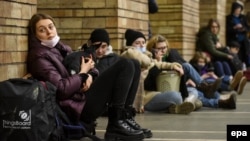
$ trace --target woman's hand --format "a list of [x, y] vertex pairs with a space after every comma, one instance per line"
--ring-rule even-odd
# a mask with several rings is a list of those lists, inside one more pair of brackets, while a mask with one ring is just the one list
[[140, 114], [143, 113], [144, 113], [144, 106], [140, 106], [142, 107], [135, 108], [136, 112]]
[[202, 79], [206, 79], [210, 77], [209, 73], [206, 73], [201, 76]]
[[233, 58], [233, 56], [229, 54], [227, 55], [228, 59], [232, 60]]
[[209, 76], [215, 78], [213, 79], [218, 79], [218, 76], [213, 72], [208, 72]]
[[186, 85], [193, 86], [191, 87], [196, 87], [196, 84], [190, 79], [188, 79], [186, 83]]
[[181, 76], [185, 73], [184, 72], [183, 68], [178, 65], [174, 65], [173, 68], [175, 71], [176, 69], [177, 73], [178, 71]]
[[220, 42], [217, 42], [216, 44], [216, 48], [221, 48], [222, 46]]
[[83, 83], [82, 91], [84, 92], [88, 90], [90, 87], [93, 81], [93, 77], [89, 74], [88, 73], [88, 77], [85, 83]]
[[92, 56], [88, 57], [90, 58], [82, 57], [81, 69], [79, 73], [88, 73], [90, 69], [94, 68], [94, 64], [95, 64], [93, 60], [92, 61]]
[[238, 23], [240, 24], [236, 24], [234, 27], [234, 29], [241, 29], [243, 27], [242, 24]]
[[155, 58], [158, 62], [162, 62], [163, 55], [162, 54], [160, 51], [156, 51], [156, 49], [154, 52]]

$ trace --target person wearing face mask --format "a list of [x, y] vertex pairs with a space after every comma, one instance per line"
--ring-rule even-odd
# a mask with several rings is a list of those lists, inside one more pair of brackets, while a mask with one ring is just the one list
[[[34, 78], [40, 81], [48, 81], [54, 85], [57, 89], [56, 97], [59, 105], [70, 119], [75, 122], [83, 122], [87, 124], [94, 124], [97, 118], [101, 116], [106, 109], [108, 104], [108, 123], [105, 135], [105, 140], [113, 140], [117, 139], [126, 140], [137, 140], [139, 141], [144, 139], [144, 130], [140, 129], [136, 129], [133, 125], [138, 125], [134, 119], [132, 104], [136, 93], [140, 71], [139, 63], [133, 62], [127, 59], [119, 59], [110, 66], [104, 70], [100, 71], [99, 75], [94, 80], [92, 74], [88, 72], [95, 67], [95, 63], [90, 55], [87, 62], [84, 62], [86, 58], [82, 57], [78, 60], [79, 62], [81, 58], [80, 70], [78, 73], [70, 74], [62, 62], [72, 51], [70, 47], [62, 43], [59, 39], [54, 21], [52, 17], [48, 15], [39, 13], [33, 15], [30, 20], [28, 28], [29, 32], [28, 34], [29, 48], [27, 60], [27, 69], [29, 73], [31, 73]], [[100, 49], [105, 49], [109, 43], [109, 39], [101, 40], [102, 44], [95, 39], [97, 38], [91, 38], [93, 45], [96, 41]], [[97, 57], [103, 56], [104, 54], [98, 52]], [[89, 132], [95, 133], [92, 128]], [[104, 33], [102, 29], [100, 33]]]
[[[196, 52], [189, 62], [201, 76], [202, 79], [210, 83], [216, 81], [219, 77], [214, 73], [214, 69], [213, 65], [210, 61], [210, 59], [208, 55], [204, 52], [198, 52], [200, 51]], [[237, 81], [235, 77], [234, 78], [230, 76], [226, 75], [224, 75], [223, 79], [222, 77], [222, 82], [218, 90], [221, 91], [232, 91], [232, 90], [236, 91], [241, 94], [242, 92], [242, 90], [238, 89], [238, 87], [244, 88], [244, 84]], [[238, 71], [236, 74], [237, 77], [242, 77], [239, 79], [245, 79], [245, 77], [243, 76], [241, 71]], [[236, 83], [231, 83], [234, 82]]]
[[[175, 61], [175, 60], [181, 63], [184, 69], [185, 74], [189, 80], [190, 81], [198, 82], [196, 81], [199, 80], [204, 83], [206, 82], [199, 74], [194, 68], [192, 65], [187, 62], [180, 56], [178, 52], [173, 49], [170, 49], [170, 47], [169, 43], [165, 37], [161, 35], [155, 35], [148, 41], [147, 48], [148, 50], [152, 50], [152, 53], [155, 53], [155, 58], [159, 61]], [[235, 109], [235, 101], [234, 103], [235, 97], [235, 93], [232, 95], [230, 100], [226, 101], [221, 101], [219, 105], [218, 104], [218, 100], [216, 104], [213, 102], [217, 100], [207, 100], [219, 96], [219, 93], [215, 90], [212, 94], [208, 95], [194, 83], [195, 84], [186, 83], [187, 86], [189, 90], [189, 95], [190, 96], [183, 100], [191, 100], [187, 98], [195, 95], [197, 97], [194, 93], [198, 93], [198, 98], [202, 103], [202, 105], [212, 107], [216, 107], [216, 106]], [[215, 79], [212, 83], [213, 83], [217, 82], [216, 81]], [[152, 83], [153, 78], [149, 83], [151, 82]], [[220, 86], [220, 83], [217, 84]], [[192, 88], [190, 91], [190, 87]], [[221, 82], [221, 81], [222, 80], [218, 81]]]
[[230, 14], [226, 16], [226, 42], [228, 46], [231, 43], [229, 42], [235, 41], [239, 43], [240, 45], [240, 49], [238, 53], [239, 57], [243, 63], [244, 62], [245, 62], [247, 67], [250, 67], [250, 44], [247, 35], [250, 29], [247, 20], [246, 16], [243, 14], [242, 13], [243, 9], [243, 5], [238, 2], [233, 2], [231, 6], [231, 12]]
[[229, 64], [233, 61], [233, 55], [227, 52], [225, 52], [226, 48], [221, 45], [217, 36], [219, 32], [220, 26], [218, 20], [214, 19], [210, 19], [206, 27], [202, 27], [199, 31], [197, 35], [198, 39], [197, 37], [196, 50], [199, 51], [205, 52], [209, 55], [214, 66], [215, 71], [214, 71], [218, 77], [222, 78], [226, 76], [225, 75], [232, 77], [230, 78], [234, 78], [235, 81], [231, 81], [236, 85], [233, 86], [237, 86], [238, 83], [241, 79], [243, 75], [243, 71], [233, 74], [232, 69], [231, 69]]
[[[220, 94], [216, 91], [214, 94], [214, 96], [209, 98], [205, 97], [203, 93], [199, 91], [198, 92], [199, 96], [198, 97], [202, 102], [204, 107], [219, 108], [231, 109], [235, 109], [236, 107], [236, 92], [234, 91], [231, 91], [232, 89], [232, 87], [234, 87], [230, 81], [235, 81], [230, 79], [230, 76], [225, 76], [222, 80], [221, 86], [220, 88], [225, 91], [230, 91], [229, 95], [230, 96], [226, 99], [221, 99]], [[209, 58], [205, 52], [198, 52], [200, 51], [196, 52], [194, 56], [191, 58], [190, 63], [196, 70], [201, 76], [203, 80], [210, 82], [214, 82], [218, 77], [214, 72], [214, 70]]]
[[[138, 60], [132, 59], [127, 59], [120, 56], [112, 51], [112, 47], [110, 44], [110, 40], [108, 32], [104, 29], [102, 28], [98, 28], [94, 30], [93, 30], [88, 41], [88, 45], [84, 44], [82, 50], [86, 49], [88, 46], [92, 45], [96, 46], [95, 50], [96, 62], [95, 66], [99, 71], [101, 75], [103, 72], [111, 67], [117, 62], [121, 60], [125, 60], [131, 63], [134, 67], [135, 72], [127, 72], [128, 74], [133, 76], [133, 78], [131, 82], [131, 87], [127, 90], [130, 95], [130, 100], [127, 100], [125, 104], [125, 112], [127, 119], [125, 120], [130, 127], [135, 130], [139, 130], [143, 132], [145, 138], [151, 138], [153, 134], [152, 133], [150, 129], [142, 128], [135, 120], [136, 113], [134, 108], [133, 105], [134, 99], [137, 89], [138, 86], [140, 73], [141, 73]], [[123, 82], [125, 84], [129, 82]], [[112, 75], [114, 74], [109, 74]]]
[[176, 91], [172, 91], [160, 92], [155, 89], [153, 90], [149, 88], [144, 87], [144, 84], [147, 85], [146, 83], [151, 73], [160, 70], [174, 70], [178, 72], [180, 76], [183, 75], [183, 71], [182, 66], [178, 63], [160, 62], [153, 58], [153, 54], [146, 49], [146, 38], [141, 32], [130, 29], [127, 29], [125, 33], [126, 45], [125, 50], [122, 52], [121, 56], [138, 60], [140, 62], [142, 70], [140, 82], [135, 100], [134, 105], [138, 113], [143, 113], [145, 109], [145, 111], [160, 112], [166, 112], [174, 114], [188, 114], [194, 110], [194, 104], [187, 101], [183, 102], [182, 97], [186, 97], [185, 93], [181, 93]]

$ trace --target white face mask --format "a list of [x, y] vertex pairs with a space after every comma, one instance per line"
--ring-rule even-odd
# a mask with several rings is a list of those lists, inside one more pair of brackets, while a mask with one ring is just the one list
[[137, 50], [143, 53], [146, 52], [146, 47], [145, 46], [143, 47], [136, 47]]
[[55, 45], [59, 42], [60, 38], [57, 34], [53, 39], [49, 40], [41, 40], [41, 44], [48, 47], [52, 48], [56, 46]]

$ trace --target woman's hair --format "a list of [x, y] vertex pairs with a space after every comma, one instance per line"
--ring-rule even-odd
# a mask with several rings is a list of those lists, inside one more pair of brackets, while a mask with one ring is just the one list
[[38, 14], [34, 14], [31, 18], [29, 22], [29, 27], [28, 25], [29, 29], [29, 34], [36, 35], [36, 25], [40, 20], [45, 19], [50, 19], [53, 23], [55, 25], [54, 19], [49, 15], [45, 14], [37, 13]]
[[213, 23], [216, 23], [219, 29], [220, 29], [220, 25], [218, 20], [216, 19], [211, 19], [208, 21], [207, 28], [211, 29], [210, 28], [212, 27]]
[[192, 63], [197, 64], [199, 59], [204, 59], [207, 64], [207, 60], [205, 55], [204, 52], [198, 51], [196, 52], [195, 52], [194, 56], [191, 58], [190, 63]]
[[169, 46], [169, 44], [167, 40], [164, 36], [160, 35], [156, 35], [152, 37], [151, 37], [147, 44], [147, 50], [151, 51], [152, 53], [152, 51], [156, 46], [156, 44], [162, 42], [166, 42], [167, 49]]
[[38, 13], [36, 14], [34, 14], [31, 18], [29, 22], [28, 29], [28, 49], [29, 51], [32, 47], [32, 45], [33, 47], [36, 41], [37, 43], [38, 39], [36, 37], [36, 25], [40, 20], [45, 19], [50, 19], [53, 23], [55, 26], [55, 23], [53, 19], [50, 15]]

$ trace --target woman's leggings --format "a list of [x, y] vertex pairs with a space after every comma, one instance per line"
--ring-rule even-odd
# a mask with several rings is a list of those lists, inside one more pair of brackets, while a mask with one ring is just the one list
[[94, 120], [101, 115], [105, 110], [108, 104], [109, 105], [122, 107], [132, 105], [135, 97], [139, 82], [140, 72], [140, 66], [138, 62], [134, 60], [122, 58], [120, 58], [117, 62], [112, 65], [106, 70], [100, 74], [92, 84], [90, 88], [86, 93], [86, 103], [83, 110], [81, 115], [81, 119], [88, 121]]

